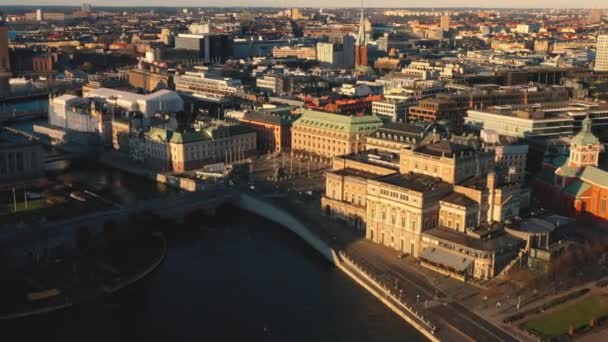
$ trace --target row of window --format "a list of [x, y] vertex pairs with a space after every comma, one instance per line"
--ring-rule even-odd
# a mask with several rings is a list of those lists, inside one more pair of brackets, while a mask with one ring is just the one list
[[[385, 189], [381, 189], [380, 192], [381, 195], [390, 197], [404, 201], [409, 201], [409, 196], [405, 194], [392, 191]], [[412, 197], [412, 202], [416, 203], [417, 201], [418, 200], [414, 197]]]

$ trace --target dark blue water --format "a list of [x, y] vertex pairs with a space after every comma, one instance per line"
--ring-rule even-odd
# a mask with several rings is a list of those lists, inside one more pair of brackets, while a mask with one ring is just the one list
[[48, 98], [44, 97], [40, 98], [27, 101], [11, 102], [0, 102], [0, 112], [10, 113], [15, 112], [37, 112], [46, 112], [48, 109]]
[[18, 341], [330, 341], [424, 341], [423, 337], [346, 276], [329, 264], [295, 236], [279, 226], [242, 212], [233, 211], [230, 218], [214, 224], [200, 223], [202, 228], [169, 235], [170, 247], [166, 260], [150, 277], [117, 295], [63, 311], [0, 325], [4, 336], [19, 336]]

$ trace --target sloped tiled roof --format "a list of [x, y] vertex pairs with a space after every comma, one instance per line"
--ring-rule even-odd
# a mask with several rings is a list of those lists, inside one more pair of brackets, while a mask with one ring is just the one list
[[564, 164], [555, 171], [556, 174], [561, 176], [568, 177], [575, 177], [577, 174], [577, 168], [574, 168]]
[[581, 173], [580, 177], [583, 181], [591, 183], [594, 185], [608, 188], [608, 172], [593, 166], [587, 166]]
[[182, 132], [174, 132], [170, 140], [171, 143], [175, 143], [180, 144], [188, 143], [205, 140], [210, 139], [207, 135], [202, 132], [192, 131], [186, 131]]
[[575, 198], [577, 198], [582, 197], [585, 192], [591, 188], [591, 185], [582, 181], [577, 179], [564, 188], [564, 192]]
[[310, 110], [306, 110], [299, 119], [294, 122], [294, 126], [303, 125], [322, 129], [346, 132], [351, 133], [367, 133], [383, 125], [382, 120], [376, 116], [371, 115], [359, 116], [350, 116], [324, 112]]

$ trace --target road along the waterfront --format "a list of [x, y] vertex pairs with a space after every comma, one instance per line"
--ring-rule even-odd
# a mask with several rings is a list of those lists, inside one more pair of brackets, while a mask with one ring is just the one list
[[475, 341], [518, 341], [517, 339], [498, 327], [478, 316], [441, 291], [435, 288], [418, 274], [408, 271], [402, 267], [396, 267], [374, 249], [361, 244], [351, 246], [346, 253], [359, 263], [381, 282], [400, 291], [409, 303], [416, 303], [420, 310], [424, 312], [424, 316], [435, 322], [442, 323], [456, 329], [462, 334]]

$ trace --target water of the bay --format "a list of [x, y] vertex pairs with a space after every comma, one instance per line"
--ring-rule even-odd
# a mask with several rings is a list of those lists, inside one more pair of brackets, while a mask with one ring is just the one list
[[[299, 238], [282, 227], [263, 219], [235, 209], [211, 222], [204, 220], [195, 226], [174, 231], [168, 226], [169, 249], [165, 260], [157, 270], [139, 283], [116, 294], [61, 311], [0, 324], [4, 336], [12, 336], [11, 341], [371, 341], [424, 341], [423, 337], [358, 285], [318, 255]], [[159, 188], [157, 194], [150, 194], [155, 190], [154, 184], [132, 177], [121, 172], [92, 165], [89, 175], [83, 166], [69, 169], [64, 176], [88, 181], [103, 190], [103, 184], [120, 185], [122, 195], [130, 199], [145, 190], [146, 196], [159, 195], [167, 189]], [[137, 253], [137, 246], [133, 246], [133, 253]]]

